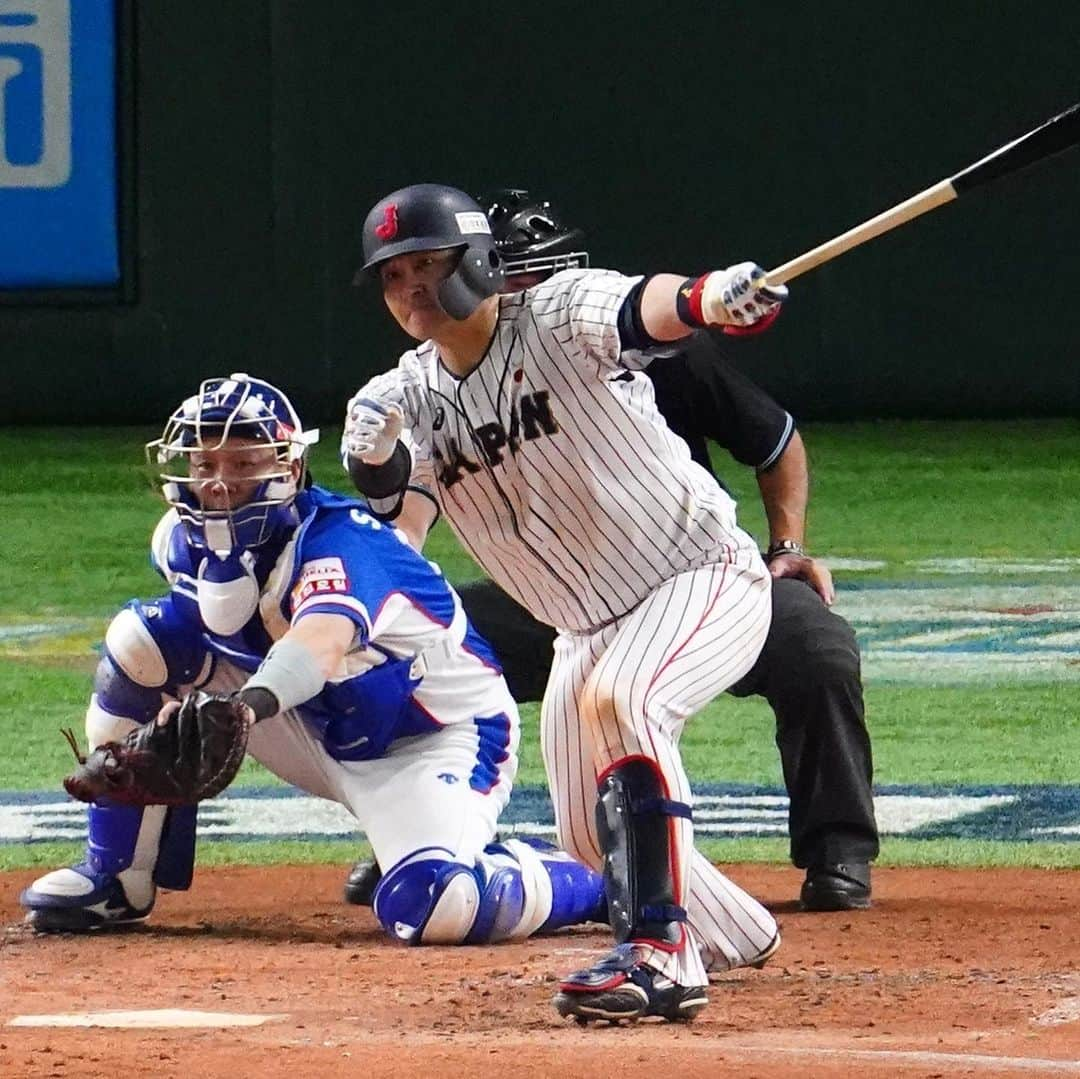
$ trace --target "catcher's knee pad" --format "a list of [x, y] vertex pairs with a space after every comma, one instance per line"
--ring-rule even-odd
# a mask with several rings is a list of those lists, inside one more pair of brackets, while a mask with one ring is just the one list
[[476, 873], [471, 868], [438, 856], [442, 851], [428, 849], [417, 852], [398, 863], [383, 876], [374, 893], [373, 908], [377, 918], [389, 934], [412, 945], [427, 943], [452, 944], [465, 942], [476, 918], [480, 899], [480, 888]]
[[530, 934], [548, 917], [550, 902], [538, 912], [528, 898], [521, 868], [513, 854], [503, 853], [485, 856], [474, 868], [442, 858], [431, 857], [432, 851], [421, 851], [399, 863], [383, 876], [374, 894], [373, 910], [389, 934], [410, 944], [483, 944]]
[[673, 839], [670, 825], [673, 817], [692, 818], [690, 806], [668, 799], [664, 783], [655, 762], [642, 758], [630, 758], [615, 765], [603, 776], [598, 786], [597, 825], [600, 843], [604, 853], [604, 872], [609, 918], [617, 942], [646, 938], [664, 945], [678, 945], [687, 911], [676, 902], [676, 890], [672, 870]]
[[214, 656], [204, 645], [199, 627], [183, 614], [170, 594], [152, 603], [130, 602], [114, 617], [107, 630], [103, 657], [97, 669], [94, 687], [97, 704], [106, 714], [129, 717], [143, 723], [157, 712], [162, 702], [162, 694], [178, 698], [189, 688], [197, 688], [205, 684], [213, 674]]

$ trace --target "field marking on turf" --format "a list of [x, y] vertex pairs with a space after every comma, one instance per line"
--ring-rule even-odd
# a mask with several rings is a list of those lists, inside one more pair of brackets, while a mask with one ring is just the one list
[[[881, 834], [920, 839], [972, 839], [1017, 842], [1080, 842], [1080, 787], [1059, 785], [936, 787], [885, 786], [875, 793], [875, 807]], [[258, 787], [231, 790], [200, 806], [200, 838], [205, 841], [252, 841], [286, 838], [310, 841], [361, 837], [356, 822], [344, 807], [285, 787]], [[747, 836], [783, 836], [787, 829], [788, 799], [782, 790], [734, 784], [702, 784], [694, 789], [698, 833], [717, 838]], [[0, 791], [0, 846], [85, 838], [85, 807], [50, 791]], [[550, 836], [554, 829], [550, 798], [543, 787], [523, 785], [516, 788], [499, 826], [505, 833]]]
[[1067, 573], [1080, 569], [1080, 557], [1067, 557], [1044, 560], [1027, 560], [1015, 558], [995, 558], [961, 557], [957, 558], [929, 558], [912, 561], [905, 564], [920, 572], [941, 574], [970, 575], [985, 573], [1005, 575], [1022, 575], [1034, 573]]
[[134, 1029], [157, 1028], [214, 1028], [258, 1026], [268, 1022], [286, 1019], [287, 1014], [250, 1014], [223, 1012], [213, 1012], [179, 1009], [157, 1009], [64, 1014], [20, 1015], [8, 1021], [7, 1025], [15, 1027], [101, 1027]]
[[[1080, 583], [1073, 580], [1007, 581], [963, 584], [956, 580], [924, 579], [905, 581], [844, 581], [838, 588], [835, 610], [853, 625], [861, 649], [863, 679], [914, 684], [985, 684], [989, 681], [1023, 683], [1037, 680], [1080, 682]], [[11, 656], [55, 655], [92, 657], [94, 637], [103, 631], [99, 620], [41, 619], [21, 624], [0, 624], [0, 654]], [[1045, 564], [1030, 563], [1029, 570], [1041, 565], [1047, 572], [1080, 568], [1080, 559], [1061, 559]], [[949, 573], [953, 561], [977, 568], [997, 564], [996, 560], [927, 560]]]
[[[356, 821], [343, 806], [323, 799], [271, 788], [232, 792], [201, 804], [199, 818], [199, 839], [298, 837], [346, 838], [360, 834]], [[987, 793], [876, 794], [875, 811], [882, 835], [912, 835], [928, 829], [940, 833], [954, 823], [1005, 810], [1019, 802], [1019, 795], [1007, 791]], [[734, 794], [699, 791], [695, 793], [695, 831], [704, 836], [787, 834], [788, 797], [778, 794]], [[74, 801], [33, 801], [11, 804], [0, 801], [0, 844], [84, 838], [85, 834], [85, 805]], [[545, 835], [553, 832], [550, 800], [541, 788], [519, 788], [502, 818], [503, 830]], [[1061, 835], [1072, 824], [1046, 831]]]
[[883, 560], [825, 556], [821, 559], [831, 571], [852, 572], [867, 572], [885, 569], [889, 563]]
[[1007, 583], [939, 586], [883, 582], [838, 589], [835, 610], [854, 627], [862, 655], [864, 679], [912, 683], [984, 684], [988, 679], [1013, 682], [1039, 680], [1080, 681], [1080, 584], [1055, 582], [1038, 585]]

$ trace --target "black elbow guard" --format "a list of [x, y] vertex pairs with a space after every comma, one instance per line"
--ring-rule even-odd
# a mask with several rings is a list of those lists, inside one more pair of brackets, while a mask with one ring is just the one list
[[356, 489], [364, 495], [376, 516], [390, 521], [399, 514], [411, 471], [411, 456], [406, 446], [398, 440], [393, 455], [381, 465], [371, 465], [351, 456], [346, 460], [349, 474]]

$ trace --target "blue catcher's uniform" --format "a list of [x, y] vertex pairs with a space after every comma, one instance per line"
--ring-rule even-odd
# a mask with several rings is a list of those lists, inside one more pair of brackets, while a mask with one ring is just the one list
[[[374, 898], [375, 914], [391, 934], [414, 943], [476, 943], [515, 938], [604, 915], [601, 877], [544, 844], [515, 840], [493, 843], [497, 819], [509, 798], [517, 763], [519, 716], [490, 647], [473, 631], [451, 586], [397, 531], [370, 516], [364, 504], [312, 486], [294, 499], [299, 525], [242, 554], [241, 588], [233, 565], [227, 586], [214, 579], [215, 557], [193, 544], [174, 509], [165, 514], [153, 534], [151, 559], [171, 589], [154, 602], [132, 601], [112, 620], [86, 720], [91, 747], [118, 738], [194, 688], [223, 694], [238, 690], [295, 622], [314, 613], [341, 615], [355, 624], [355, 638], [338, 669], [314, 698], [253, 727], [248, 752], [274, 773], [307, 792], [339, 802], [352, 811], [386, 871]], [[84, 862], [39, 879], [21, 897], [37, 929], [82, 929], [145, 918], [154, 902], [155, 887], [188, 888], [194, 860], [195, 807], [141, 809], [98, 802], [89, 809], [89, 844]]]
[[[454, 723], [474, 723], [484, 762], [473, 783], [490, 790], [498, 784], [501, 773], [493, 765], [512, 761], [518, 726], [515, 707], [498, 683], [501, 670], [489, 647], [468, 625], [457, 596], [438, 572], [391, 529], [370, 516], [362, 504], [313, 487], [296, 498], [302, 523], [292, 536], [258, 553], [253, 569], [260, 591], [258, 608], [238, 632], [227, 635], [207, 629], [200, 617], [197, 574], [204, 553], [188, 544], [185, 530], [171, 513], [165, 515], [152, 540], [153, 562], [172, 587], [169, 599], [181, 636], [189, 629], [211, 655], [214, 670], [226, 663], [249, 675], [259, 667], [269, 649], [297, 619], [316, 612], [346, 616], [356, 627], [355, 642], [341, 669], [319, 694], [296, 710], [319, 737], [329, 755], [340, 761], [370, 760], [382, 756], [396, 739], [437, 732]], [[478, 715], [477, 705], [488, 701], [492, 715]]]

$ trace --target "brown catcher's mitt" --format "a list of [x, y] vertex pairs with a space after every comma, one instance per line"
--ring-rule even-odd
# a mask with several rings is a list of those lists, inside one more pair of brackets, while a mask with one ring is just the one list
[[65, 789], [74, 798], [89, 803], [103, 796], [113, 802], [140, 805], [183, 805], [196, 803], [222, 792], [234, 778], [244, 758], [248, 736], [250, 709], [235, 697], [194, 692], [163, 723], [157, 718], [131, 731], [122, 741], [105, 743], [83, 758], [72, 732], [63, 731], [79, 762], [79, 767], [63, 781]]

